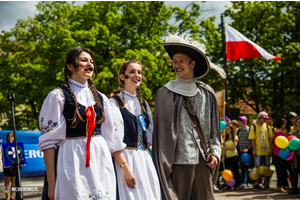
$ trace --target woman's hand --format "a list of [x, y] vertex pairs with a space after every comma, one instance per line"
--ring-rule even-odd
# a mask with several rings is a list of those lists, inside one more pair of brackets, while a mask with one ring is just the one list
[[48, 181], [48, 196], [50, 200], [54, 200], [55, 188], [55, 182], [53, 183], [49, 183]]
[[127, 186], [131, 188], [134, 188], [136, 184], [135, 177], [133, 174], [133, 173], [128, 164], [126, 163], [122, 168], [125, 181]]
[[224, 163], [224, 157], [222, 157], [222, 163]]

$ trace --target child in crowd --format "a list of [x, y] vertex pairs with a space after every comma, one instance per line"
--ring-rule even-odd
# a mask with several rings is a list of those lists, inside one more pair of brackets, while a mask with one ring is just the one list
[[239, 171], [238, 167], [239, 163], [238, 162], [239, 158], [238, 157], [237, 146], [238, 138], [234, 131], [233, 126], [231, 125], [227, 125], [225, 128], [225, 137], [224, 142], [223, 153], [222, 162], [224, 163], [225, 160], [225, 167], [226, 169], [230, 169], [231, 168], [234, 175], [235, 183], [234, 187], [230, 188], [233, 189], [238, 189], [239, 183]]

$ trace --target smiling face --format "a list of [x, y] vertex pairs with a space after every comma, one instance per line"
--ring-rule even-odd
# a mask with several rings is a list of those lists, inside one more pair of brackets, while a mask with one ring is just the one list
[[193, 79], [194, 77], [194, 73], [195, 61], [192, 60], [192, 58], [186, 55], [181, 53], [178, 53], [173, 56], [173, 67], [174, 71], [179, 78], [186, 79]]
[[[142, 66], [138, 63], [130, 63], [127, 67], [124, 74], [120, 74], [119, 77], [124, 83], [125, 86], [124, 87], [125, 90], [130, 92], [131, 91], [135, 91], [136, 89], [141, 83], [143, 77], [142, 76]], [[126, 80], [125, 76], [129, 76], [128, 77]]]
[[74, 80], [78, 82], [83, 84], [87, 82], [86, 81], [92, 77], [93, 73], [89, 68], [93, 68], [94, 70], [94, 62], [90, 54], [84, 51], [81, 53], [80, 53], [77, 59], [77, 62], [76, 62], [78, 66], [76, 69], [70, 64], [67, 65], [68, 69], [72, 72], [71, 77]]

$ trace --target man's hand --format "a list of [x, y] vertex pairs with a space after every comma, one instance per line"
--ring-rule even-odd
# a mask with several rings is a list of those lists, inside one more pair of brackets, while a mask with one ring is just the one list
[[210, 158], [208, 155], [206, 162], [207, 162], [209, 162], [209, 163], [207, 163], [207, 167], [208, 166], [212, 169], [214, 169], [218, 164], [218, 160], [215, 156], [211, 156], [211, 161], [210, 163], [209, 160]]

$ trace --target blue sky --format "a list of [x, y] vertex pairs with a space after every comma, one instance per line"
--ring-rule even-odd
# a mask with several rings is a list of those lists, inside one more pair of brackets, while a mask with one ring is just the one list
[[[8, 31], [16, 25], [17, 19], [21, 19], [26, 20], [29, 16], [33, 18], [36, 13], [37, 15], [36, 8], [37, 1], [0, 1], [0, 32], [3, 30]], [[205, 3], [200, 2], [201, 7], [207, 9], [213, 9], [213, 11], [202, 13], [201, 17], [207, 18], [214, 15], [217, 17], [216, 22], [217, 26], [220, 22], [220, 14], [223, 13], [226, 8], [225, 6], [231, 7], [231, 2], [227, 1], [208, 1]], [[167, 5], [180, 6], [178, 7], [184, 8], [192, 1], [165, 1]], [[77, 4], [83, 4], [85, 1], [78, 1]], [[228, 19], [225, 18], [225, 23], [229, 23]]]

